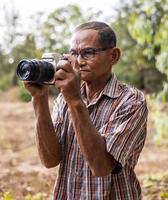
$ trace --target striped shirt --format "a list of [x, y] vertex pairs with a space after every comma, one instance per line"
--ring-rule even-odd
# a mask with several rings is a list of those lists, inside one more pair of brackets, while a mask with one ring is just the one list
[[134, 168], [137, 163], [140, 153], [144, 145], [146, 134], [147, 112], [147, 108], [145, 99], [143, 93], [137, 89], [126, 85], [119, 82], [113, 74], [102, 91], [96, 99], [89, 103], [86, 101], [85, 90], [85, 82], [81, 87], [81, 93], [83, 101], [84, 101], [89, 112], [91, 121], [98, 131], [101, 136], [105, 138], [106, 146], [107, 151], [121, 164], [122, 168], [120, 172], [116, 173], [111, 172], [108, 176], [98, 177], [93, 176], [84, 156], [82, 154], [80, 150], [75, 136], [70, 117], [68, 114], [67, 105], [61, 94], [57, 98], [54, 103], [52, 118], [56, 133], [62, 148], [62, 159], [60, 164], [58, 176], [54, 191], [54, 200], [141, 200], [141, 190], [139, 182], [134, 172]]

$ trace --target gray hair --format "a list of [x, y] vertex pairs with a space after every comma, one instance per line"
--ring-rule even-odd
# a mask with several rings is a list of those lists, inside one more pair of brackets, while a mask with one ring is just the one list
[[85, 23], [84, 23], [80, 25], [75, 28], [75, 32], [76, 32], [89, 29], [96, 30], [98, 31], [98, 40], [102, 46], [103, 47], [115, 47], [116, 45], [117, 40], [116, 37], [115, 33], [110, 26], [103, 22], [93, 21]]

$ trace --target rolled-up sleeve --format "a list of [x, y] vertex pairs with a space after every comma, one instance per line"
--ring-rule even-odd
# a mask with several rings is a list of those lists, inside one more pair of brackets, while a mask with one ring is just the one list
[[52, 121], [55, 131], [56, 134], [60, 143], [61, 143], [62, 134], [63, 130], [62, 132], [63, 116], [63, 112], [65, 105], [63, 104], [65, 104], [60, 94], [56, 99], [55, 99], [53, 108], [51, 117], [52, 119]]
[[124, 167], [126, 163], [127, 163], [133, 167], [134, 167], [138, 159], [140, 153], [144, 145], [145, 140], [146, 136], [147, 116], [148, 111], [147, 109], [146, 102], [144, 101], [137, 101], [122, 107], [114, 114], [116, 115], [112, 115], [108, 122], [104, 125], [100, 131], [104, 136], [106, 143], [106, 148], [109, 153]]

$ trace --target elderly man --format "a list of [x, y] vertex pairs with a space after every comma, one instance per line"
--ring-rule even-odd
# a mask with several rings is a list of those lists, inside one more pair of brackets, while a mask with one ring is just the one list
[[54, 200], [141, 200], [141, 190], [140, 185], [134, 171], [135, 166], [145, 141], [146, 135], [147, 107], [143, 93], [137, 89], [126, 85], [119, 82], [112, 71], [113, 65], [117, 63], [120, 57], [120, 49], [116, 47], [116, 37], [114, 32], [106, 23], [93, 21], [78, 26], [73, 33], [70, 45], [70, 52], [63, 56], [67, 59], [59, 61], [55, 75], [55, 87], [60, 88], [60, 93], [54, 103], [53, 113], [51, 118], [48, 103], [48, 90], [47, 86], [40, 87], [33, 85], [29, 82], [25, 82], [26, 89], [31, 93], [35, 114], [37, 120], [36, 125], [37, 146], [42, 163], [48, 168], [56, 166], [60, 164], [58, 177], [54, 191]]

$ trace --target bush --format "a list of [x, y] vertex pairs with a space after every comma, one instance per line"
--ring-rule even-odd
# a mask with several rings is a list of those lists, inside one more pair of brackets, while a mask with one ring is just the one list
[[0, 79], [0, 91], [4, 91], [8, 89], [11, 85], [11, 74], [6, 74], [8, 75], [1, 76]]
[[167, 143], [166, 139], [168, 136], [168, 112], [167, 114], [166, 109], [168, 106], [162, 106], [164, 107], [160, 110], [156, 111], [154, 119], [156, 131], [157, 132], [155, 136], [155, 141], [157, 145], [162, 146]]
[[32, 101], [31, 100], [31, 96], [28, 92], [23, 86], [23, 85], [22, 81], [20, 84], [19, 82], [18, 91], [18, 97], [21, 101], [26, 102]]
[[2, 200], [14, 200], [14, 199], [11, 193], [9, 192], [5, 192], [3, 195]]
[[36, 193], [38, 194], [32, 195], [30, 194], [26, 195], [25, 200], [43, 200], [44, 198], [43, 199], [43, 194], [41, 193]]
[[167, 200], [168, 198], [168, 172], [166, 172], [162, 174], [156, 174], [148, 175], [144, 176], [143, 183], [143, 195], [144, 199], [155, 200]]
[[158, 98], [158, 97], [157, 93], [156, 95], [147, 95], [148, 106], [151, 114], [152, 121], [154, 122], [153, 125], [156, 131], [154, 139], [156, 144], [159, 146], [167, 146], [168, 144], [168, 104], [167, 102], [163, 102], [162, 99]]
[[168, 102], [168, 83], [166, 82], [164, 82], [163, 85], [163, 90], [157, 94], [157, 101], [165, 103]]
[[[42, 200], [46, 199], [46, 196], [42, 193], [37, 193], [33, 195], [31, 194], [27, 194], [24, 199], [25, 200]], [[3, 195], [3, 196], [1, 200], [15, 200], [13, 196], [10, 192], [5, 192]]]

